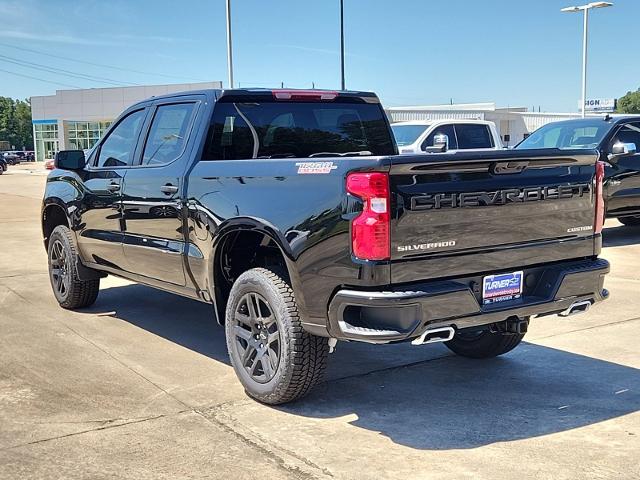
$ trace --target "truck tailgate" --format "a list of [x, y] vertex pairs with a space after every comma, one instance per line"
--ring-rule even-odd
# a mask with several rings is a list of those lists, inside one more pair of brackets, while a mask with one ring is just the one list
[[481, 272], [492, 273], [542, 263], [593, 256], [600, 247], [594, 235], [595, 203], [595, 186], [594, 181], [597, 151], [520, 150], [447, 154], [432, 154], [393, 157], [389, 175], [392, 206], [391, 235], [391, 284]]

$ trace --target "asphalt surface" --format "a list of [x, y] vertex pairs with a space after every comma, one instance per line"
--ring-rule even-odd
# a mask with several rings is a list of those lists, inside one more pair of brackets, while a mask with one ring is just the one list
[[640, 253], [640, 230], [607, 222], [604, 256], [612, 262], [612, 273], [606, 282], [612, 298], [583, 315], [562, 319], [556, 317], [534, 320], [524, 343], [509, 355], [488, 361], [474, 361], [453, 356], [441, 345], [414, 347], [410, 345], [376, 346], [340, 343], [331, 358], [329, 378], [305, 401], [279, 408], [266, 407], [247, 398], [228, 363], [222, 329], [214, 323], [209, 306], [111, 277], [104, 280], [98, 302], [86, 311], [70, 312], [58, 308], [50, 289], [39, 223], [40, 200], [46, 178], [37, 165], [14, 167], [0, 177], [0, 459], [0, 479], [94, 479], [111, 478], [148, 479], [216, 478], [225, 479], [438, 479], [442, 478], [505, 479], [640, 479]]

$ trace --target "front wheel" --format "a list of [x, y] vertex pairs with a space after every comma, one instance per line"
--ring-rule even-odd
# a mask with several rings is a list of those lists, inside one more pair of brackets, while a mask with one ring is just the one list
[[628, 216], [626, 217], [619, 217], [618, 219], [623, 225], [628, 226], [640, 226], [640, 216]]
[[69, 228], [64, 225], [59, 225], [54, 229], [49, 238], [48, 250], [49, 275], [53, 291], [57, 301], [63, 308], [74, 309], [88, 307], [94, 303], [99, 292], [100, 279], [84, 280], [80, 279], [77, 271], [78, 257]]
[[456, 332], [453, 339], [444, 344], [455, 353], [461, 356], [478, 359], [495, 357], [506, 353], [512, 350], [520, 344], [525, 334], [511, 334], [493, 333], [487, 328], [475, 329], [467, 329]]
[[274, 405], [289, 402], [303, 397], [321, 380], [326, 367], [329, 348], [327, 339], [311, 335], [303, 329], [294, 293], [284, 275], [264, 268], [255, 268], [242, 273], [232, 286], [226, 310], [225, 333], [231, 363], [247, 394], [261, 402]]

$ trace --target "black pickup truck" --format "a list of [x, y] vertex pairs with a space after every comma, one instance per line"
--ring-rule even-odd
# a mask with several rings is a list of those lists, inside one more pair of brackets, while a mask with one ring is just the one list
[[640, 153], [637, 149], [640, 145], [640, 115], [605, 115], [601, 116], [549, 123], [536, 131], [515, 148], [523, 150], [541, 148], [577, 149], [596, 150], [605, 166], [603, 193], [607, 218], [616, 218], [626, 226], [640, 226]]
[[231, 363], [249, 395], [268, 404], [284, 403], [304, 396], [322, 377], [328, 354], [339, 340], [378, 343], [409, 341], [416, 345], [442, 341], [457, 354], [478, 359], [507, 353], [520, 343], [533, 316], [580, 313], [609, 295], [602, 285], [610, 265], [598, 257], [601, 249], [603, 165], [594, 150], [536, 150], [398, 155], [389, 124], [377, 97], [372, 93], [286, 90], [210, 90], [151, 98], [127, 109], [85, 159], [83, 151], [60, 151], [46, 184], [41, 221], [54, 295], [64, 309], [88, 307], [97, 299], [101, 277], [111, 274], [212, 304], [218, 323], [224, 324]]

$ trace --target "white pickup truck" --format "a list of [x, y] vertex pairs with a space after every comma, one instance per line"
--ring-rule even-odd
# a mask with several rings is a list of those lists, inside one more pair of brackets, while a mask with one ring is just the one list
[[504, 148], [494, 123], [489, 121], [477, 120], [447, 119], [449, 120], [419, 120], [394, 123], [391, 125], [400, 154], [412, 154], [424, 152], [436, 145], [436, 135], [441, 139], [443, 134], [447, 137], [446, 151], [469, 150], [498, 150]]

